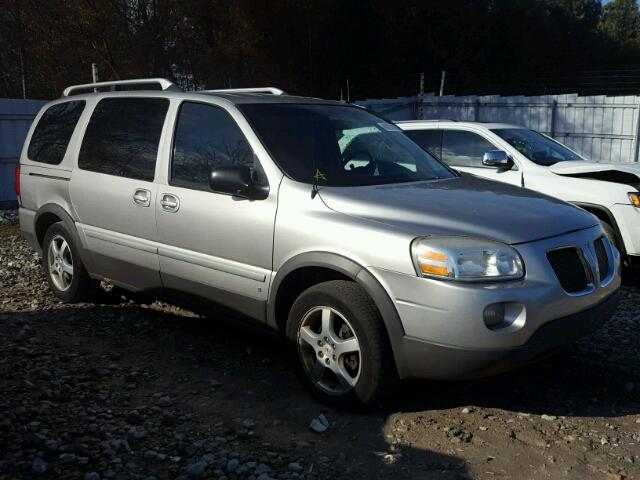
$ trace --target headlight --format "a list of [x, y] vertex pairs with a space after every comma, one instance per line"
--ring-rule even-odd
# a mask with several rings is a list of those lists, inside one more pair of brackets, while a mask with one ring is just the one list
[[640, 193], [634, 192], [632, 192], [627, 194], [632, 204], [636, 207], [640, 207]]
[[411, 248], [415, 267], [418, 275], [426, 277], [464, 281], [489, 281], [521, 279], [524, 275], [524, 267], [523, 262], [518, 252], [510, 246], [497, 242], [464, 237], [423, 237], [413, 240]]

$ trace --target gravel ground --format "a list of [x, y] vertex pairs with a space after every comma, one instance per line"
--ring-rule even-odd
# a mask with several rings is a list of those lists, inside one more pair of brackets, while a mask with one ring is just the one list
[[[368, 415], [334, 411], [314, 402], [297, 381], [275, 335], [218, 318], [202, 318], [159, 302], [148, 304], [115, 291], [105, 292], [96, 304], [62, 305], [48, 291], [37, 257], [20, 236], [11, 211], [0, 216], [0, 480], [32, 477], [94, 480], [199, 478], [234, 479], [434, 478], [441, 479], [480, 478], [640, 478], [640, 288], [628, 280], [617, 315], [598, 332], [537, 365], [506, 376], [466, 383], [405, 382], [392, 403]], [[324, 433], [311, 432], [309, 423], [323, 413], [330, 425]]]

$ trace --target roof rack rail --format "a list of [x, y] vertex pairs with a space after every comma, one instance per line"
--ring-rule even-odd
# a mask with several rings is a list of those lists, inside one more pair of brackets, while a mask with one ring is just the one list
[[[149, 86], [148, 90], [163, 90], [182, 91], [182, 89], [172, 82], [163, 78], [147, 78], [143, 79], [137, 79], [101, 82], [69, 86], [63, 92], [63, 97], [87, 93], [97, 92], [103, 89], [109, 89], [108, 91], [127, 90], [129, 89], [125, 87], [133, 87], [129, 90], [145, 90], [144, 86]], [[119, 87], [124, 87], [126, 88], [117, 88]]]
[[286, 95], [286, 92], [278, 88], [272, 87], [257, 87], [255, 88], [238, 88], [224, 89], [204, 90], [199, 92], [210, 93], [256, 93], [261, 94], [282, 95]]
[[442, 122], [446, 121], [453, 122], [458, 122], [458, 120], [445, 118], [439, 118], [437, 119], [424, 119], [406, 120], [396, 121], [393, 123], [409, 123], [422, 122], [426, 123], [431, 122]]

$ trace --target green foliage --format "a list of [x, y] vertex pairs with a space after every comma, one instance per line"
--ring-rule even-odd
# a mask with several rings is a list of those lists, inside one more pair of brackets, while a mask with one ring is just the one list
[[627, 47], [638, 47], [640, 43], [640, 12], [636, 0], [614, 0], [606, 5], [605, 5], [599, 27], [602, 32], [609, 38], [620, 45]]

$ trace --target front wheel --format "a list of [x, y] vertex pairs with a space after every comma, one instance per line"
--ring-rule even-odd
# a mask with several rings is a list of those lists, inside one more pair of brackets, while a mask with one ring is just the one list
[[370, 298], [362, 288], [353, 282], [345, 281], [330, 281], [313, 286], [301, 294], [292, 306], [287, 323], [287, 336], [296, 359], [297, 373], [307, 388], [321, 401], [335, 407], [347, 407], [370, 406], [380, 403], [392, 392], [397, 381], [397, 375], [389, 340], [380, 314]]

